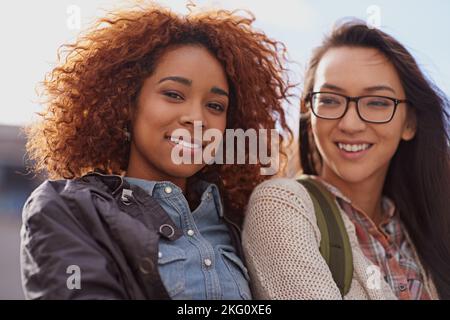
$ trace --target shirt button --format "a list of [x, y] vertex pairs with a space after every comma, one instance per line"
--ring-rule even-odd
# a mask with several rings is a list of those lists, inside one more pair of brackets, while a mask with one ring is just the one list
[[162, 258], [162, 253], [160, 252], [158, 252], [158, 258]]
[[212, 261], [211, 260], [207, 258], [207, 259], [204, 260], [204, 264], [208, 267], [212, 265]]
[[164, 190], [165, 192], [165, 193], [169, 194], [172, 193], [172, 188], [170, 186], [166, 186]]
[[194, 231], [192, 230], [188, 230], [187, 233], [189, 236], [193, 236], [194, 235]]

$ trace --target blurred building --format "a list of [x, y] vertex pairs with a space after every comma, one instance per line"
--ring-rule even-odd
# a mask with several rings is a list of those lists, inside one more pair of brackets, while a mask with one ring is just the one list
[[31, 174], [26, 175], [25, 160], [25, 137], [20, 127], [0, 125], [0, 299], [23, 299], [23, 295], [21, 287], [19, 256], [20, 241], [21, 211], [24, 203], [32, 191], [43, 181]]
[[33, 178], [33, 174], [27, 174], [24, 162], [25, 160], [25, 137], [20, 127], [14, 126], [6, 126], [0, 125], [0, 216], [7, 216], [16, 217], [20, 216], [22, 206], [24, 202], [33, 189], [40, 183], [39, 179]]

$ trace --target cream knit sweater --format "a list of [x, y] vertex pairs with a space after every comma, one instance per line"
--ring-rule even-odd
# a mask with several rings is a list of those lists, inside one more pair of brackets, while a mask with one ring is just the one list
[[[243, 246], [250, 275], [254, 299], [342, 299], [340, 292], [325, 261], [319, 251], [319, 246], [321, 237], [311, 199], [305, 188], [293, 179], [278, 178], [264, 182], [255, 189], [250, 199], [243, 230]], [[341, 214], [347, 230], [352, 249], [354, 269], [352, 282], [350, 290], [344, 299], [397, 299], [394, 293], [385, 281], [382, 276], [378, 276], [371, 261], [365, 257], [359, 246], [354, 226], [345, 213], [341, 210]], [[424, 287], [430, 294], [432, 298], [437, 298], [436, 290], [430, 280], [426, 277]]]

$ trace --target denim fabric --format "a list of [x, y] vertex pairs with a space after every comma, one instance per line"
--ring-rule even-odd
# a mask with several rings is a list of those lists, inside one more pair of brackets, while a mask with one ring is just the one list
[[221, 218], [223, 217], [223, 208], [218, 189], [216, 185], [201, 181], [195, 186], [201, 192], [201, 202], [195, 210], [191, 211], [187, 201], [180, 188], [172, 183], [166, 181], [158, 182], [134, 178], [124, 177], [129, 183], [139, 186], [154, 198], [169, 215], [176, 225], [182, 230], [184, 235], [175, 241], [169, 241], [161, 238], [159, 245], [158, 267], [163, 283], [172, 299], [251, 299], [247, 270], [238, 256], [235, 249], [232, 245], [230, 235], [227, 227]]

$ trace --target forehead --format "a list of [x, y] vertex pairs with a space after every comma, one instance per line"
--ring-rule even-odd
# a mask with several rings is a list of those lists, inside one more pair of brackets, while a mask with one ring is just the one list
[[197, 45], [184, 45], [168, 49], [160, 58], [156, 65], [155, 74], [189, 74], [193, 76], [197, 75], [202, 78], [207, 79], [210, 77], [222, 79], [225, 75], [225, 72], [220, 62], [204, 47]]
[[386, 85], [390, 86], [397, 90], [401, 91], [401, 82], [394, 66], [382, 53], [375, 49], [371, 48], [349, 47], [331, 48], [324, 54], [317, 67], [314, 86], [317, 88], [325, 83], [332, 84], [348, 90], [356, 90], [373, 86]]

